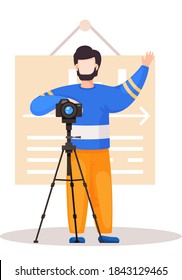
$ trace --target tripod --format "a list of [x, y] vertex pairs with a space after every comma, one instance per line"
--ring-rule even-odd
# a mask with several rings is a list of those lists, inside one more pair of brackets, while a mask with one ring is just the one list
[[[51, 184], [50, 192], [49, 193], [44, 210], [43, 214], [42, 214], [40, 223], [34, 243], [38, 243], [38, 239], [43, 222], [44, 219], [46, 215], [46, 212], [51, 195], [56, 181], [69, 181], [70, 183], [72, 198], [73, 216], [74, 222], [75, 234], [74, 243], [79, 243], [80, 241], [78, 236], [77, 225], [77, 217], [75, 203], [74, 186], [74, 182], [77, 181], [81, 181], [83, 182], [83, 186], [85, 189], [88, 200], [90, 205], [97, 230], [99, 234], [99, 239], [102, 244], [104, 242], [103, 241], [96, 215], [94, 211], [93, 205], [88, 191], [87, 184], [84, 178], [84, 177], [78, 157], [76, 150], [76, 146], [72, 145], [71, 140], [73, 138], [80, 138], [80, 136], [74, 136], [76, 137], [71, 136], [72, 124], [73, 123], [66, 123], [67, 137], [66, 135], [67, 142], [62, 146], [62, 150], [58, 163], [53, 180]], [[67, 156], [67, 176], [70, 176], [70, 179], [58, 179], [57, 176], [63, 156], [64, 152], [66, 152]], [[81, 178], [74, 179], [73, 177], [71, 160], [72, 152], [74, 152], [78, 166], [80, 172]]]

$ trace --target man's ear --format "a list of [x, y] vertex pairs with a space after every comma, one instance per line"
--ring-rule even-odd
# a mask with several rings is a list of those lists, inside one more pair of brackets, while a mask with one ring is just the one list
[[95, 64], [95, 67], [97, 71], [99, 68], [98, 64]]
[[79, 69], [78, 64], [76, 64], [75, 67], [78, 72]]

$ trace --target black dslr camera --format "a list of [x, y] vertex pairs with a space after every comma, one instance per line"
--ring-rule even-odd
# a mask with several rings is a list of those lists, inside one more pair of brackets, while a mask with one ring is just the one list
[[58, 103], [56, 105], [56, 117], [62, 117], [62, 122], [65, 123], [75, 123], [76, 121], [76, 117], [81, 117], [82, 115], [82, 104], [78, 103], [73, 103], [71, 102], [67, 99], [63, 99]]

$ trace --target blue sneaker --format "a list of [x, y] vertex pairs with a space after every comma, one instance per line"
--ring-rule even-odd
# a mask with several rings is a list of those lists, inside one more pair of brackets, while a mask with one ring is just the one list
[[69, 239], [69, 243], [85, 243], [85, 238], [83, 237], [78, 237], [78, 241], [77, 242], [76, 237], [72, 237]]
[[119, 238], [115, 237], [105, 236], [102, 235], [98, 237], [98, 241], [101, 243], [119, 243], [120, 242]]

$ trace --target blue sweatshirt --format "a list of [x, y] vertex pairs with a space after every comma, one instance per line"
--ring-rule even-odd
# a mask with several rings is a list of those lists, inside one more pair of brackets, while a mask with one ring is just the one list
[[72, 142], [78, 149], [85, 150], [92, 150], [105, 149], [110, 147], [109, 130], [109, 113], [113, 113], [122, 111], [128, 107], [136, 98], [139, 94], [146, 80], [148, 72], [148, 66], [141, 66], [135, 74], [123, 84], [114, 87], [95, 83], [93, 88], [82, 88], [80, 84], [63, 86], [44, 93], [33, 100], [31, 104], [30, 109], [33, 114], [38, 116], [46, 114], [55, 109], [56, 105], [61, 99], [70, 98], [75, 100], [82, 104], [83, 108], [83, 112], [82, 117], [77, 117], [76, 121], [73, 125], [72, 135], [80, 135], [82, 139], [73, 139]]

